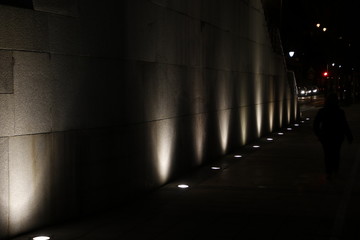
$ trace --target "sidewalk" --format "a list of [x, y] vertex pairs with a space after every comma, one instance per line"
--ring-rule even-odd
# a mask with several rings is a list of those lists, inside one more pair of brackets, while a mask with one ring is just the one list
[[[317, 109], [312, 109], [303, 113], [303, 118], [311, 118], [297, 126], [291, 126], [293, 130], [283, 130], [284, 135], [273, 134], [269, 135], [273, 140], [261, 139], [256, 143], [260, 148], [248, 146], [233, 154], [226, 156], [212, 165], [202, 167], [199, 171], [178, 181], [169, 184], [131, 206], [125, 206], [124, 209], [98, 218], [45, 229], [19, 237], [13, 240], [28, 240], [37, 235], [49, 235], [55, 240], [131, 240], [161, 240], [165, 239], [182, 240], [222, 239], [263, 240], [292, 240], [359, 239], [360, 214], [360, 175], [358, 168], [360, 156], [357, 156], [360, 142], [360, 105], [356, 104], [344, 108], [355, 138], [353, 145], [344, 144], [342, 151], [341, 177], [337, 182], [329, 183], [325, 180], [322, 151], [320, 144], [312, 133], [312, 120]], [[178, 188], [178, 184], [188, 184], [190, 188], [182, 189]], [[243, 157], [234, 157], [239, 154]], [[211, 169], [216, 167], [221, 169]]]

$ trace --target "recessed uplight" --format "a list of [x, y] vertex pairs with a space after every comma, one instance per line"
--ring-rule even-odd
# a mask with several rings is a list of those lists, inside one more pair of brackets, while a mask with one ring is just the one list
[[271, 138], [267, 138], [267, 141], [273, 141], [275, 139]]
[[260, 148], [260, 146], [258, 145], [253, 145], [253, 148]]
[[292, 128], [288, 127], [290, 128], [287, 128], [288, 131], [292, 131]]
[[306, 118], [306, 121], [309, 121], [310, 119], [311, 118]]
[[235, 158], [241, 158], [243, 156], [241, 155], [234, 155]]
[[279, 132], [279, 133], [277, 134], [281, 136], [285, 134], [281, 132]]
[[184, 189], [189, 188], [189, 185], [185, 184], [180, 184], [179, 183], [178, 188], [180, 188]]
[[302, 120], [301, 123], [302, 123], [306, 122]]
[[36, 236], [38, 237], [34, 237], [33, 240], [48, 240], [51, 238], [47, 236]]
[[215, 166], [211, 167], [212, 170], [220, 170], [222, 168]]
[[296, 127], [298, 127], [300, 125], [296, 123], [296, 124], [293, 125]]

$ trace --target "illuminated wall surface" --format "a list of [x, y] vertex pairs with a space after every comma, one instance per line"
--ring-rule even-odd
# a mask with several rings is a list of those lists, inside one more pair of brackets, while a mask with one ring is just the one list
[[155, 188], [195, 167], [217, 158], [222, 155], [288, 123], [297, 116], [283, 64], [283, 58], [273, 51], [260, 0], [152, 0], [100, 1], [78, 0], [57, 1], [33, 0], [34, 10], [0, 5], [0, 215], [0, 240], [41, 226], [96, 213], [117, 205], [129, 198]]

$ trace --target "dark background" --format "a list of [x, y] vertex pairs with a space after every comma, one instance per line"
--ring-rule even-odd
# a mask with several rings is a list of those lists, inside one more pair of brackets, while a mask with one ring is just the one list
[[[304, 0], [283, 0], [282, 5], [282, 13], [280, 29], [285, 55], [291, 50], [295, 51], [296, 64], [293, 59], [289, 67], [300, 68], [298, 79], [301, 81], [309, 81], [309, 72], [313, 72], [314, 78], [319, 78], [331, 63], [341, 64], [343, 73], [348, 74], [359, 69], [359, 35], [358, 31], [359, 9], [355, 1], [316, 0], [318, 1]], [[320, 28], [315, 27], [317, 23], [321, 24]], [[321, 31], [323, 27], [327, 28], [326, 32]]]

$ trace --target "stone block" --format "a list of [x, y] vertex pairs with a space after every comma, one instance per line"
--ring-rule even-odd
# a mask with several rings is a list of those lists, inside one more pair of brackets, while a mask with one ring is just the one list
[[24, 9], [1, 6], [0, 9], [0, 22], [2, 23], [0, 26], [0, 32], [2, 33], [0, 39], [0, 48], [3, 49], [26, 50], [35, 51], [39, 51], [44, 52], [48, 51], [48, 28], [47, 15], [42, 13], [30, 10]]
[[81, 44], [80, 22], [77, 18], [73, 18], [64, 16], [54, 15], [49, 15], [48, 19], [49, 23], [49, 48], [50, 52], [55, 53], [67, 54], [72, 55], [80, 55], [82, 46]]
[[13, 93], [13, 62], [12, 53], [11, 51], [7, 51], [1, 50], [0, 53], [0, 63], [1, 61], [0, 70], [0, 94], [3, 93]]
[[9, 139], [7, 138], [0, 138], [0, 239], [4, 239], [8, 236], [9, 216]]
[[39, 11], [47, 12], [61, 15], [72, 16], [78, 16], [78, 9], [77, 0], [33, 0], [33, 2], [34, 10]]
[[158, 62], [182, 65], [200, 65], [201, 55], [201, 23], [186, 16], [173, 11], [163, 10], [159, 22], [159, 30], [156, 44], [157, 54], [157, 60]]
[[159, 25], [161, 20], [162, 12], [162, 8], [156, 5], [152, 4], [149, 1], [142, 0], [138, 1], [128, 1], [126, 16], [126, 46], [127, 52], [125, 53], [127, 58], [152, 62], [156, 61], [156, 54], [158, 38]]
[[11, 137], [9, 141], [9, 234], [13, 236], [51, 223], [51, 180], [52, 176], [51, 167], [51, 151], [52, 139], [50, 134], [44, 134], [40, 135], [31, 135], [15, 137]]
[[15, 134], [19, 135], [24, 134], [31, 134], [51, 131], [52, 119], [51, 120], [52, 98], [52, 91], [53, 79], [50, 70], [50, 58], [49, 54], [28, 52], [14, 52], [14, 58], [15, 62], [14, 69], [14, 84], [15, 94], [14, 98], [15, 110]]
[[51, 173], [50, 179], [51, 183], [51, 218], [56, 221], [64, 221], [71, 218], [77, 217], [79, 213], [78, 209], [77, 188], [78, 186], [76, 181], [77, 173], [76, 163], [77, 151], [73, 145], [75, 142], [72, 133], [58, 132], [52, 134], [52, 146], [50, 171]]
[[90, 117], [87, 110], [89, 106], [86, 102], [86, 84], [91, 84], [91, 82], [85, 83], [89, 79], [85, 79], [83, 71], [86, 71], [81, 62], [83, 58], [74, 56], [58, 55], [53, 55], [50, 65], [52, 74], [55, 80], [55, 81], [52, 87], [54, 106], [52, 110], [52, 126], [54, 131], [63, 131], [75, 129], [80, 129], [87, 122], [86, 118]]
[[0, 136], [10, 136], [14, 135], [14, 95], [10, 94], [0, 94], [0, 113], [1, 111], [0, 118], [0, 126], [1, 124], [0, 132]]

